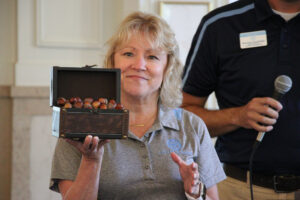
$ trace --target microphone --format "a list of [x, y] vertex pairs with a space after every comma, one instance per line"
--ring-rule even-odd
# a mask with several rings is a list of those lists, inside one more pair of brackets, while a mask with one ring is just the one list
[[[274, 82], [275, 89], [273, 93], [272, 98], [278, 100], [286, 93], [291, 89], [292, 85], [292, 81], [290, 77], [285, 75], [281, 75], [277, 77]], [[261, 142], [265, 134], [265, 132], [259, 132], [257, 137], [256, 140], [256, 141]]]

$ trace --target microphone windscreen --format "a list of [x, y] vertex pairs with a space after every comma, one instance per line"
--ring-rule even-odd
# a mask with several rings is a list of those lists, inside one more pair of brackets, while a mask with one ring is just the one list
[[290, 90], [292, 86], [292, 81], [290, 77], [285, 75], [282, 75], [278, 76], [275, 80], [274, 84], [275, 86], [275, 90], [280, 93], [283, 94], [284, 94]]

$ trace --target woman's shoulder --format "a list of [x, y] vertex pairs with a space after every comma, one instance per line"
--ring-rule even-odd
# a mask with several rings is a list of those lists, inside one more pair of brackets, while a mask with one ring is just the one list
[[200, 117], [193, 113], [189, 111], [179, 107], [176, 108], [162, 107], [164, 117], [173, 118], [173, 120], [177, 120], [177, 121], [181, 126], [182, 127], [188, 128], [188, 127], [192, 128], [196, 130], [202, 130], [202, 131], [207, 128], [204, 122]]
[[196, 122], [204, 123], [202, 119], [197, 115], [192, 112], [189, 111], [185, 109], [179, 107], [175, 108], [168, 108], [166, 107], [167, 112], [173, 113], [179, 120], [198, 121]]

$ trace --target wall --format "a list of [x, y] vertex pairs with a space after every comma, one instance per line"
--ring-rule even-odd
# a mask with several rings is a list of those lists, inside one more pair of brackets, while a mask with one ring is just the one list
[[9, 200], [11, 196], [10, 191], [11, 193], [12, 155], [12, 100], [10, 94], [10, 86], [13, 85], [14, 79], [14, 66], [16, 59], [16, 0], [0, 0], [0, 112], [0, 127], [1, 131], [0, 150], [0, 200]]
[[12, 137], [11, 133], [12, 121], [12, 116], [11, 112], [12, 108], [12, 104], [10, 94], [10, 87], [6, 86], [1, 86], [0, 89], [0, 126], [1, 130], [0, 151], [0, 180], [1, 178], [0, 187], [0, 200], [10, 199], [11, 173], [11, 161], [12, 151], [11, 153], [12, 145]]
[[49, 87], [11, 87], [11, 96], [13, 99], [12, 117], [13, 115], [13, 133], [12, 137], [13, 145], [12, 153], [13, 157], [12, 162], [12, 182], [11, 199], [16, 200], [56, 200], [60, 199], [60, 195], [52, 192], [48, 189], [52, 156], [54, 148], [57, 139], [51, 136], [51, 109], [49, 106]]
[[[26, 0], [18, 0], [18, 59], [15, 68], [15, 86], [49, 86], [49, 73], [50, 69], [53, 65], [62, 66], [73, 66], [77, 67], [96, 64], [102, 67], [102, 62], [105, 51], [104, 47], [104, 43], [115, 28], [120, 17], [120, 11], [113, 9], [118, 9], [118, 1], [90, 0], [91, 1], [77, 0], [78, 1], [68, 0], [61, 1], [59, 0]], [[38, 74], [38, 76], [31, 76], [34, 74]]]
[[16, 59], [16, 4], [16, 0], [0, 0], [0, 28], [1, 26], [0, 33], [0, 85], [12, 85], [14, 81], [14, 66]]

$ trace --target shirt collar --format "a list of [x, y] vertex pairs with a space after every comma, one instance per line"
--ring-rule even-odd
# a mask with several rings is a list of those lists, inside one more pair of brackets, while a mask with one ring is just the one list
[[[165, 127], [165, 128], [169, 128], [178, 131], [180, 130], [179, 122], [181, 121], [182, 115], [182, 109], [180, 108], [169, 108], [164, 106], [160, 103], [159, 102], [158, 116], [155, 121], [151, 128], [148, 130], [144, 136], [146, 136], [146, 138], [149, 134], [149, 133], [161, 130]], [[132, 133], [129, 130], [129, 138], [132, 138], [138, 140], [144, 140], [144, 137], [143, 137], [140, 139]]]
[[275, 15], [270, 6], [267, 0], [255, 0], [255, 10], [258, 22], [261, 22], [268, 18], [269, 18], [274, 15]]
[[[270, 6], [269, 2], [266, 0], [254, 0], [255, 8], [255, 12], [257, 17], [257, 21], [260, 22], [261, 22], [273, 16], [277, 16], [278, 15], [278, 18], [281, 18], [283, 22], [284, 20], [281, 16], [273, 12], [272, 8]], [[292, 20], [295, 18], [300, 18], [300, 12], [299, 14], [295, 16]]]
[[157, 120], [156, 119], [157, 125], [155, 122], [153, 128], [156, 127], [162, 129], [162, 127], [170, 128], [178, 131], [180, 130], [179, 125], [180, 120], [181, 122], [182, 114], [182, 109], [180, 108], [170, 108], [166, 107], [161, 104], [159, 104], [159, 112]]

